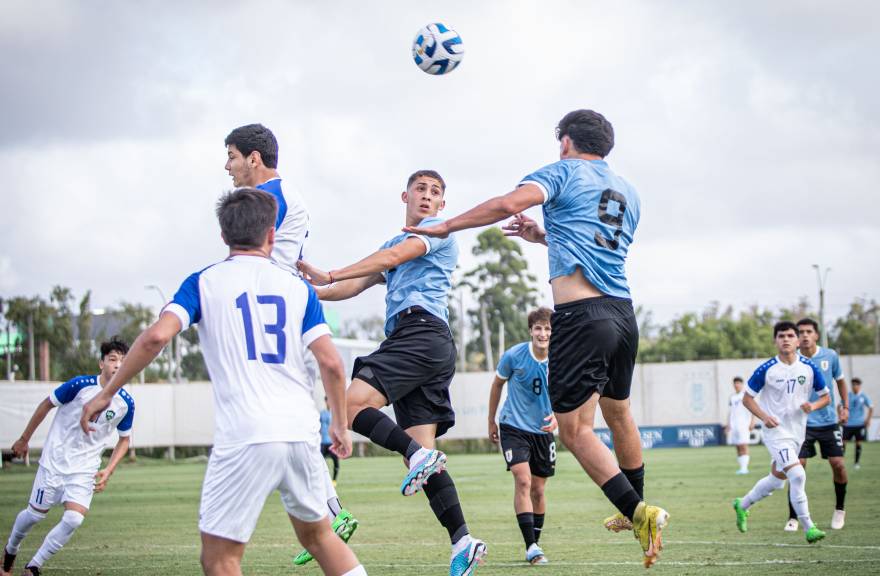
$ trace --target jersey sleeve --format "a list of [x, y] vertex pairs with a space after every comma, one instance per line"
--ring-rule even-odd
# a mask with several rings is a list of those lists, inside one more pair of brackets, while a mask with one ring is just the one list
[[[836, 352], [833, 357], [831, 368], [832, 377], [835, 381], [839, 380], [845, 376], [840, 365], [839, 355]], [[832, 383], [827, 383], [825, 384], [829, 385]]]
[[813, 390], [821, 396], [830, 392], [826, 384], [824, 376], [822, 372], [813, 362], [809, 361], [808, 364], [813, 372]]
[[[422, 241], [425, 245], [427, 254], [437, 250], [452, 241], [451, 235], [444, 238], [429, 237], [411, 233], [406, 233], [405, 238], [415, 237]], [[429, 227], [443, 222], [443, 218], [433, 217], [427, 217], [420, 222], [419, 227]]]
[[496, 375], [500, 378], [504, 380], [509, 380], [512, 373], [512, 362], [510, 350], [507, 350], [502, 356], [501, 360], [500, 360], [496, 370]]
[[120, 390], [119, 394], [125, 401], [127, 405], [127, 410], [126, 414], [117, 426], [117, 430], [120, 437], [125, 437], [130, 436], [133, 424], [135, 409], [135, 405], [132, 397], [124, 390]]
[[161, 313], [169, 312], [178, 317], [181, 323], [181, 331], [186, 330], [190, 325], [199, 323], [201, 317], [199, 284], [199, 277], [201, 272], [191, 274], [186, 278], [174, 296], [171, 302], [164, 307]]
[[530, 184], [537, 186], [542, 192], [545, 204], [555, 198], [562, 189], [567, 177], [564, 163], [560, 161], [543, 167], [527, 176], [520, 181], [519, 186]]
[[765, 384], [766, 380], [767, 364], [763, 364], [757, 369], [749, 379], [746, 389], [747, 394], [754, 397], [762, 390]]
[[49, 398], [50, 402], [55, 406], [66, 404], [73, 400], [84, 387], [95, 384], [94, 378], [78, 376], [62, 384], [50, 393]]
[[872, 408], [873, 408], [873, 405], [870, 399], [867, 395], [864, 395], [864, 402], [865, 406]]
[[303, 283], [306, 287], [308, 291], [308, 299], [303, 317], [301, 329], [303, 345], [308, 346], [313, 342], [320, 337], [331, 333], [330, 329], [326, 322], [320, 301], [313, 287], [303, 280]]

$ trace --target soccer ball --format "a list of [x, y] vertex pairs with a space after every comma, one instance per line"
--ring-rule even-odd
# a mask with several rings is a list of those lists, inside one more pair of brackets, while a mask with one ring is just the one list
[[434, 75], [443, 75], [455, 69], [463, 59], [464, 49], [461, 37], [454, 30], [447, 28], [443, 23], [432, 23], [419, 30], [413, 42], [412, 53], [415, 62], [422, 71]]

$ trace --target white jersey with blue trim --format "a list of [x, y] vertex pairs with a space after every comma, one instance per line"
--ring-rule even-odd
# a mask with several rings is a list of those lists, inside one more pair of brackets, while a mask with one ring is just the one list
[[822, 374], [810, 360], [798, 355], [796, 361], [791, 364], [787, 364], [781, 361], [778, 356], [767, 361], [756, 370], [749, 380], [746, 393], [753, 397], [757, 396], [757, 401], [764, 412], [778, 420], [779, 426], [772, 428], [763, 427], [763, 437], [773, 442], [782, 439], [792, 439], [802, 443], [805, 439], [807, 416], [801, 407], [810, 397], [814, 391], [821, 397], [829, 392]]
[[519, 185], [531, 184], [537, 186], [544, 195], [543, 211], [550, 272], [550, 279], [569, 275], [579, 268], [587, 280], [602, 293], [619, 298], [631, 298], [624, 266], [627, 254], [640, 218], [640, 199], [635, 189], [626, 181], [611, 170], [604, 160], [563, 159], [540, 169], [524, 178]]
[[728, 424], [731, 429], [736, 430], [744, 430], [748, 431], [751, 421], [752, 414], [742, 403], [745, 393], [745, 388], [738, 393], [735, 393], [730, 396], [728, 404], [729, 411]]
[[185, 330], [190, 324], [198, 324], [200, 344], [213, 387], [215, 404], [215, 446], [223, 447], [270, 442], [319, 442], [319, 415], [312, 396], [313, 382], [308, 377], [303, 356], [304, 348], [330, 331], [325, 321], [321, 305], [313, 288], [304, 281], [267, 258], [248, 255], [234, 255], [187, 278], [164, 311], [176, 314]]
[[547, 381], [548, 360], [539, 361], [534, 355], [531, 342], [523, 342], [512, 347], [503, 354], [495, 372], [499, 378], [508, 381], [508, 389], [507, 398], [502, 408], [499, 419], [500, 423], [508, 425], [530, 433], [545, 434], [540, 428], [548, 423], [543, 419], [552, 414]]
[[297, 261], [303, 258], [306, 244], [310, 231], [310, 223], [308, 211], [303, 200], [299, 194], [294, 191], [282, 192], [281, 178], [275, 178], [255, 187], [273, 195], [278, 203], [278, 209], [275, 226], [275, 242], [272, 252], [272, 258], [283, 267], [299, 275], [296, 265]]
[[135, 410], [134, 401], [125, 389], [120, 389], [113, 397], [109, 406], [97, 414], [91, 423], [92, 432], [87, 436], [80, 427], [83, 406], [100, 392], [99, 376], [78, 376], [57, 387], [49, 396], [49, 400], [57, 409], [42, 451], [39, 465], [57, 474], [93, 474], [99, 470], [103, 451], [116, 441], [116, 433], [123, 437], [131, 435]]

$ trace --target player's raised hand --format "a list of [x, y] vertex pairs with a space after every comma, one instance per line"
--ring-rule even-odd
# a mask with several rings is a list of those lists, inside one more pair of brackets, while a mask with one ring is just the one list
[[332, 283], [332, 277], [329, 272], [324, 271], [314, 266], [303, 260], [300, 260], [296, 263], [298, 268], [308, 282], [314, 286], [324, 286]]
[[350, 432], [345, 425], [334, 420], [331, 424], [328, 431], [332, 442], [330, 450], [339, 457], [343, 459], [348, 458], [352, 452], [352, 442]]
[[103, 393], [100, 393], [84, 405], [80, 421], [81, 428], [87, 435], [90, 434], [93, 429], [89, 423], [95, 421], [95, 416], [108, 407], [112, 399], [113, 398], [106, 398]]
[[767, 415], [767, 416], [763, 421], [764, 426], [769, 429], [777, 427], [779, 424], [777, 418], [771, 415]]
[[29, 450], [29, 441], [22, 437], [15, 441], [12, 446], [12, 450], [16, 457], [25, 457]]
[[113, 473], [106, 469], [102, 469], [95, 474], [95, 479], [94, 492], [101, 492], [105, 489], [108, 481]]
[[813, 405], [809, 402], [805, 402], [801, 405], [801, 409], [807, 414], [811, 413], [813, 410]]
[[498, 444], [499, 440], [499, 434], [498, 427], [495, 421], [493, 420], [489, 422], [488, 432], [489, 430], [489, 438], [492, 443]]
[[405, 232], [424, 236], [446, 238], [450, 233], [447, 222], [444, 221], [435, 225], [426, 227], [407, 226], [402, 229]]
[[529, 242], [538, 243], [543, 243], [545, 236], [545, 232], [535, 220], [521, 213], [515, 215], [508, 223], [501, 227], [505, 236], [510, 236], [519, 237]]
[[550, 414], [543, 419], [548, 423], [540, 428], [545, 432], [551, 433], [558, 428], [558, 423], [554, 413]]

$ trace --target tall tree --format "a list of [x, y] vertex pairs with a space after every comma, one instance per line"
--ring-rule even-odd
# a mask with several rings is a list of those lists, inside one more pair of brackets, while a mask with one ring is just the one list
[[878, 327], [878, 315], [880, 315], [880, 305], [874, 300], [857, 298], [851, 305], [847, 315], [837, 320], [832, 333], [836, 337], [832, 339], [831, 344], [841, 354], [880, 354], [880, 327]]

